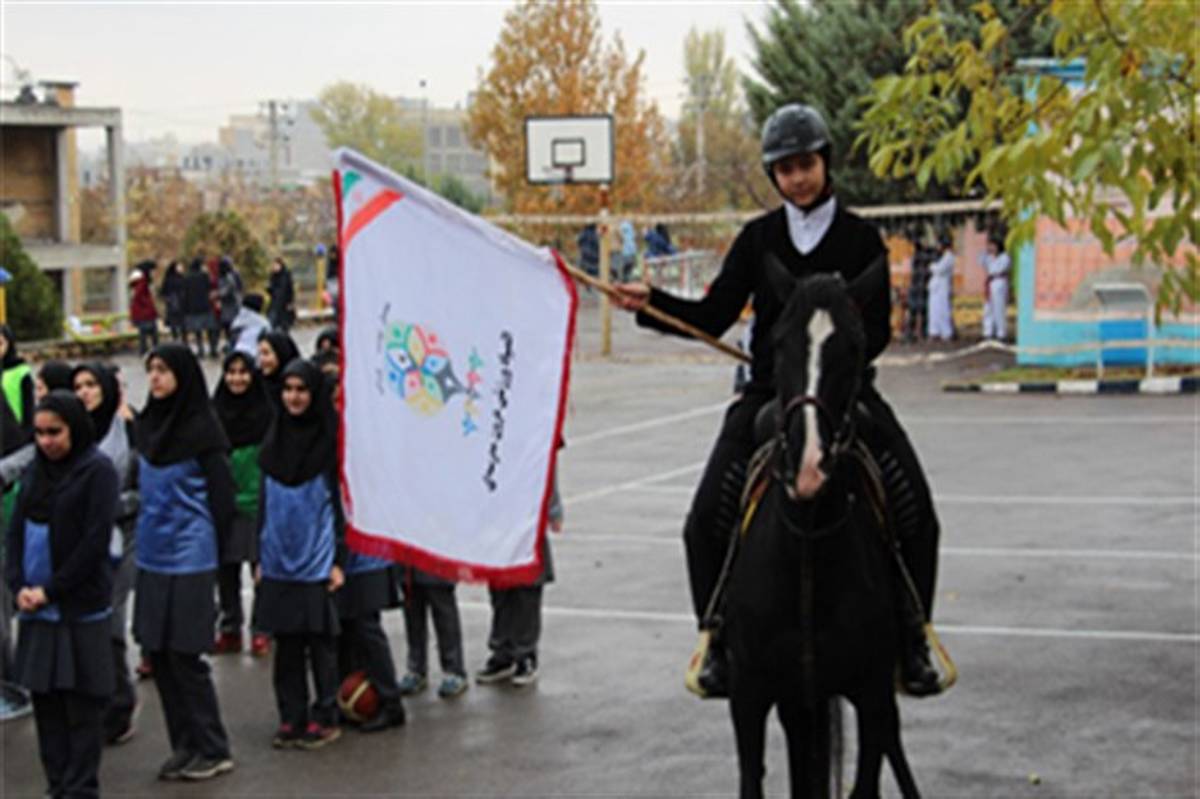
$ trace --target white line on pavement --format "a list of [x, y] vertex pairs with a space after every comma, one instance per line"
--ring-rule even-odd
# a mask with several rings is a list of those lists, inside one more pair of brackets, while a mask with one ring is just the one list
[[[954, 636], [979, 637], [1015, 637], [1052, 638], [1070, 640], [1133, 641], [1142, 642], [1186, 643], [1192, 644], [1200, 642], [1200, 634], [1147, 631], [1038, 628], [947, 624], [937, 626], [938, 633]], [[696, 624], [694, 617], [689, 613], [628, 610], [609, 608], [589, 608], [544, 606], [542, 610], [545, 615], [573, 618], [585, 618], [614, 621], [641, 621]], [[491, 611], [490, 603], [482, 602], [459, 601], [460, 608], [476, 611]]]
[[693, 418], [709, 415], [728, 407], [728, 401], [704, 406], [687, 411], [653, 418], [634, 423], [610, 428], [572, 438], [569, 443], [571, 447], [577, 447], [581, 445], [604, 439], [642, 431]]
[[[988, 558], [1085, 559], [1145, 560], [1192, 563], [1200, 560], [1200, 553], [1180, 551], [1103, 549], [1052, 549], [1008, 547], [962, 547], [944, 546], [939, 548], [939, 554], [943, 556]], [[664, 535], [611, 534], [591, 534], [572, 530], [557, 540], [566, 545], [581, 544], [640, 544], [679, 547], [684, 542], [678, 530], [671, 529]]]
[[978, 416], [950, 416], [906, 414], [896, 413], [902, 425], [1088, 425], [1093, 424], [1133, 426], [1177, 423], [1194, 425], [1199, 421], [1196, 415], [1142, 415], [1116, 416]]
[[[1148, 506], [1152, 507], [1200, 504], [1200, 497], [1179, 495], [1146, 496], [1076, 495], [981, 495], [958, 494], [934, 494], [935, 503], [950, 505], [1036, 505], [1059, 506], [1094, 505], [1113, 506]], [[649, 493], [670, 494], [692, 494], [695, 489], [691, 486], [668, 486], [637, 483], [628, 487], [632, 490]]]
[[569, 508], [579, 503], [646, 486], [655, 482], [671, 479], [698, 471], [705, 465], [705, 461], [700, 461], [675, 469], [650, 475], [645, 477], [567, 497], [563, 500], [565, 507]]

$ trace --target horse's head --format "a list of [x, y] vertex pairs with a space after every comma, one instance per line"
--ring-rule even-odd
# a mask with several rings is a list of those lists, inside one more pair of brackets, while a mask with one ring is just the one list
[[775, 374], [780, 410], [777, 426], [782, 472], [789, 495], [796, 499], [811, 499], [823, 488], [841, 451], [848, 445], [853, 433], [852, 415], [862, 373], [865, 338], [862, 321], [854, 299], [856, 284], [847, 285], [839, 275], [818, 275], [797, 281], [780, 263], [772, 261], [767, 264], [769, 278], [785, 306], [772, 332], [775, 348]]

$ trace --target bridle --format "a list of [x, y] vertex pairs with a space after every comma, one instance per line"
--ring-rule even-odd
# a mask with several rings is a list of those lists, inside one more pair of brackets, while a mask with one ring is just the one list
[[[840, 423], [835, 426], [832, 415], [823, 401], [818, 396], [805, 394], [795, 396], [787, 403], [779, 417], [776, 434], [777, 467], [773, 475], [784, 484], [788, 498], [794, 502], [803, 501], [795, 492], [795, 483], [798, 470], [795, 451], [789, 446], [787, 435], [792, 414], [811, 405], [817, 410], [818, 423], [828, 430], [833, 430], [833, 436], [827, 449], [822, 454], [831, 466], [837, 463], [843, 453], [851, 447], [855, 435], [854, 402], [849, 402]], [[857, 381], [851, 398], [857, 396]]]

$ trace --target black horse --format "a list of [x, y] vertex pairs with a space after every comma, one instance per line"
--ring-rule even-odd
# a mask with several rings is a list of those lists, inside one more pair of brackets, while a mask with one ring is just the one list
[[730, 577], [725, 610], [725, 635], [730, 661], [730, 707], [736, 734], [742, 799], [761, 796], [767, 713], [775, 705], [786, 734], [792, 797], [828, 797], [841, 735], [831, 733], [831, 712], [837, 713], [836, 696], [846, 697], [856, 710], [859, 749], [853, 798], [878, 796], [882, 760], [886, 755], [905, 798], [919, 795], [902, 748], [895, 682], [900, 630], [893, 595], [893, 551], [887, 539], [886, 511], [871, 459], [855, 434], [855, 401], [863, 368], [864, 332], [849, 289], [839, 276], [820, 275], [798, 282], [778, 268], [786, 306], [774, 330], [778, 403], [764, 425], [768, 442], [756, 456], [746, 490], [751, 512]]

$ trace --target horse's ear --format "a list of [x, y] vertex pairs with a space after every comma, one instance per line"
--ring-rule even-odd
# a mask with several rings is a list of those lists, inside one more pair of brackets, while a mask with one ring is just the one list
[[781, 303], [786, 303], [795, 289], [797, 281], [775, 254], [768, 251], [766, 255], [764, 267], [766, 280], [772, 291]]
[[890, 274], [889, 265], [886, 253], [882, 253], [847, 285], [847, 293], [860, 310], [864, 311], [878, 298], [882, 296], [889, 296], [890, 286]]

